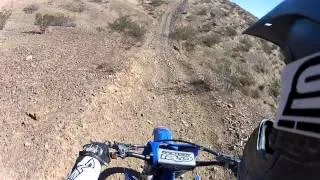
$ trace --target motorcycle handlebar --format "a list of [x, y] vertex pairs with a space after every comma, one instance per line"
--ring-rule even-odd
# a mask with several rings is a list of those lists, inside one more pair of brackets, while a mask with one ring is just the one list
[[[145, 146], [135, 145], [128, 144], [116, 143], [113, 144], [109, 143], [109, 155], [112, 159], [116, 159], [118, 157], [122, 158], [131, 157], [147, 161], [152, 159], [152, 155], [146, 155], [135, 153], [134, 151], [138, 149], [145, 148]], [[214, 166], [212, 165], [221, 166], [229, 166], [234, 167], [232, 166], [237, 166], [240, 161], [239, 159], [233, 156], [222, 154], [215, 152], [211, 154], [216, 154], [216, 161], [196, 161], [196, 167], [207, 166]], [[208, 148], [203, 149], [201, 146], [201, 150], [208, 152]]]

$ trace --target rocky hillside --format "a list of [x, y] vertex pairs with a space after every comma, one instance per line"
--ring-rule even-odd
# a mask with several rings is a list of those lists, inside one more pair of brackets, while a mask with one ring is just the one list
[[[279, 93], [279, 76], [283, 63], [277, 47], [262, 40], [241, 34], [241, 32], [257, 19], [236, 5], [225, 0], [138, 0], [46, 0], [36, 1], [30, 0], [18, 1], [8, 0], [0, 3], [3, 8], [0, 15], [0, 125], [3, 129], [0, 133], [0, 179], [62, 179], [67, 176], [82, 145], [93, 139], [100, 141], [111, 140], [141, 144], [146, 142], [152, 138], [152, 129], [157, 126], [168, 126], [177, 138], [188, 140], [210, 147], [215, 147], [225, 152], [241, 155], [242, 150], [251, 132], [263, 117], [272, 117], [277, 105]], [[195, 170], [185, 177], [190, 178], [195, 174], [199, 174], [205, 179], [230, 179], [233, 175], [221, 168], [214, 167]], [[140, 170], [142, 163], [134, 160], [122, 161], [113, 161], [111, 166], [125, 166]]]

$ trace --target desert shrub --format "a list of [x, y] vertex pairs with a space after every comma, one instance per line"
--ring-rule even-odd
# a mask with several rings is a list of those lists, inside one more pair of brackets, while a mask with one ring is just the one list
[[236, 66], [232, 63], [230, 59], [225, 58], [221, 58], [216, 61], [214, 70], [219, 76], [223, 82], [224, 89], [228, 91], [229, 92], [231, 92], [237, 89], [243, 93], [243, 94], [256, 98], [260, 97], [261, 93], [262, 92], [254, 92], [260, 90], [254, 90], [252, 89], [253, 87], [256, 83], [254, 76], [247, 70], [245, 66]]
[[192, 22], [190, 21], [195, 21], [197, 19], [195, 15], [189, 14], [187, 14], [185, 18], [186, 18], [187, 21]]
[[203, 8], [196, 13], [196, 14], [202, 16], [202, 15], [206, 15], [207, 14], [207, 10], [204, 8]]
[[232, 71], [231, 67], [232, 69], [232, 63], [229, 59], [225, 58], [221, 58], [221, 59], [216, 60], [215, 65], [216, 65], [215, 67], [215, 71], [223, 78], [227, 78], [231, 76]]
[[262, 84], [258, 86], [258, 88], [260, 91], [264, 91], [265, 87], [265, 86], [266, 85]]
[[195, 29], [190, 26], [183, 26], [178, 28], [177, 28], [175, 32], [174, 33], [173, 37], [178, 40], [185, 40], [195, 38], [193, 37], [197, 34], [196, 33]]
[[253, 94], [252, 88], [255, 84], [256, 82], [254, 77], [250, 72], [246, 71], [245, 67], [239, 67], [241, 66], [233, 67], [227, 63], [220, 71], [228, 71], [231, 73], [225, 73], [224, 77], [226, 85], [225, 84], [225, 89], [230, 92], [231, 92], [237, 89], [245, 95], [250, 96], [257, 96]]
[[89, 0], [92, 2], [98, 3], [102, 3], [104, 1], [102, 0]]
[[282, 51], [280, 51], [279, 55], [278, 53], [278, 57], [281, 61], [285, 62], [285, 57]]
[[233, 28], [228, 26], [228, 27], [225, 28], [225, 34], [228, 36], [233, 37], [231, 36], [236, 36], [238, 34], [236, 30]]
[[270, 95], [274, 97], [274, 98], [278, 98], [280, 94], [280, 81], [276, 79], [273, 79], [271, 83], [270, 84], [269, 91]]
[[46, 14], [42, 15], [41, 13], [37, 13], [35, 17], [35, 25], [39, 25], [40, 30], [43, 34], [48, 26], [61, 26], [70, 27], [74, 27], [76, 26], [72, 19], [70, 17], [66, 16], [63, 14], [56, 14], [52, 15], [50, 14]]
[[105, 30], [103, 27], [99, 26], [100, 27], [96, 27], [96, 29], [100, 34], [100, 32], [104, 32]]
[[129, 17], [130, 16], [122, 16], [115, 20], [113, 23], [109, 24], [110, 28], [116, 31], [125, 33], [125, 34], [140, 40], [144, 35], [146, 32], [146, 30], [144, 26], [139, 24], [136, 22], [132, 21]]
[[242, 87], [241, 92], [245, 95], [253, 98], [256, 99], [260, 98], [262, 96], [262, 92], [257, 89], [254, 89], [250, 87], [246, 86], [244, 87]]
[[161, 5], [165, 3], [165, 1], [163, 0], [151, 0], [149, 4], [156, 7]]
[[261, 98], [262, 94], [261, 96], [261, 91], [260, 91], [257, 89], [251, 89], [250, 95], [249, 96], [255, 99]]
[[253, 44], [251, 40], [249, 39], [243, 38], [245, 39], [241, 39], [240, 41], [241, 47], [240, 49], [243, 51], [246, 51], [247, 52], [252, 48]]
[[195, 49], [196, 43], [191, 39], [189, 39], [184, 42], [184, 46], [187, 52], [188, 51], [191, 52], [189, 51], [194, 51]]
[[243, 44], [238, 44], [237, 46], [233, 48], [233, 51], [244, 52], [248, 52], [250, 49], [251, 48]]
[[79, 13], [84, 11], [85, 9], [85, 5], [82, 1], [78, 0], [74, 0], [74, 1], [69, 3], [64, 6], [65, 9], [70, 11], [73, 12], [77, 12]]
[[2, 9], [0, 12], [0, 29], [1, 31], [4, 27], [6, 23], [10, 16], [11, 16], [12, 12], [11, 10]]
[[232, 51], [230, 55], [230, 57], [234, 58], [238, 58], [242, 56], [241, 55], [240, 52], [236, 51]]
[[261, 40], [261, 47], [264, 52], [268, 54], [271, 54], [275, 47], [269, 44], [268, 42]]
[[211, 31], [212, 27], [211, 24], [205, 24], [203, 25], [199, 28], [199, 32], [207, 32]]
[[253, 65], [253, 69], [258, 73], [260, 73], [265, 74], [269, 72], [267, 63], [264, 61], [258, 61], [257, 63]]
[[31, 14], [36, 11], [39, 10], [39, 5], [35, 4], [30, 4], [32, 5], [29, 5], [24, 8], [23, 7], [23, 11], [27, 14]]
[[253, 75], [248, 71], [247, 71], [245, 67], [239, 67], [241, 66], [237, 67], [236, 66], [236, 71], [232, 76], [232, 81], [231, 81], [234, 86], [237, 87], [247, 86], [251, 86], [255, 85], [255, 80]]
[[221, 42], [221, 39], [219, 35], [217, 34], [209, 34], [211, 35], [207, 35], [203, 37], [202, 36], [202, 40], [203, 44], [204, 44], [209, 47], [210, 47], [215, 44], [217, 44]]
[[202, 0], [199, 2], [204, 3], [211, 3], [211, 0]]

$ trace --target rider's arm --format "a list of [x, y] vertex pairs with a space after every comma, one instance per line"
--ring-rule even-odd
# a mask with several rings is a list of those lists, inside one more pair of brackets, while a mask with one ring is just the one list
[[77, 159], [72, 171], [68, 177], [67, 180], [97, 180], [99, 177], [101, 169], [103, 165], [108, 165], [109, 161], [110, 163], [108, 145], [104, 143], [93, 142], [93, 143], [85, 145], [83, 148], [83, 150], [79, 152], [79, 156]]

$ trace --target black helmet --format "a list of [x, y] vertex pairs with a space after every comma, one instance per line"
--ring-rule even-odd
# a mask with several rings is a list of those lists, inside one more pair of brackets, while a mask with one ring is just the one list
[[295, 180], [306, 179], [320, 179], [319, 171], [320, 167], [320, 0], [285, 0], [253, 25], [247, 29], [244, 33], [265, 39], [278, 45], [284, 54], [287, 65], [283, 71], [282, 78], [282, 87], [280, 104], [276, 119], [273, 121], [264, 121], [260, 124], [259, 128], [255, 130], [246, 144], [239, 170], [239, 179], [257, 179], [261, 180], [278, 179], [284, 180], [285, 179]]
[[317, 52], [320, 50], [320, 0], [284, 0], [284, 1], [253, 25], [247, 29], [244, 33], [262, 38], [278, 45], [281, 49], [286, 58], [286, 63], [288, 63]]

